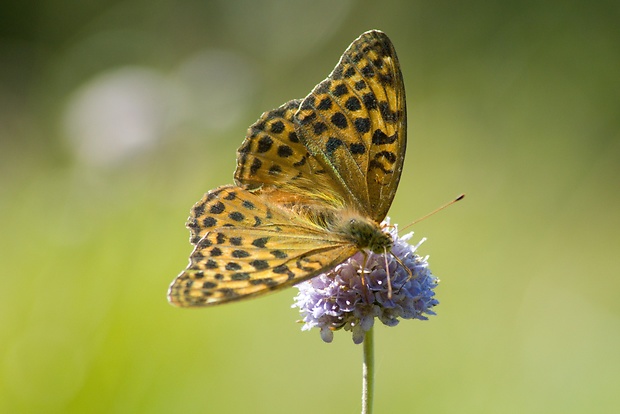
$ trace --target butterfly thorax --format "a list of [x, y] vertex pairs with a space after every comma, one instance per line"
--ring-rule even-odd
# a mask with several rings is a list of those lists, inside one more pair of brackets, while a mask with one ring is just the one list
[[333, 230], [343, 235], [347, 238], [360, 249], [367, 249], [377, 254], [381, 254], [392, 249], [393, 241], [391, 235], [383, 231], [379, 224], [363, 216], [355, 214], [346, 215], [338, 222]]

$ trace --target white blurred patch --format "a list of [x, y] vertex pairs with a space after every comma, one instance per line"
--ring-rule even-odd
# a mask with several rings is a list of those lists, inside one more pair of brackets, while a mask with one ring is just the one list
[[81, 87], [69, 100], [64, 117], [65, 134], [78, 159], [88, 164], [103, 165], [114, 164], [151, 146], [160, 138], [169, 122], [169, 104], [171, 95], [167, 80], [155, 71], [150, 69], [134, 67], [126, 67], [104, 73]]
[[[115, 165], [143, 152], [177, 129], [186, 126], [197, 129], [200, 136], [209, 131], [222, 131], [236, 126], [247, 109], [256, 88], [256, 73], [251, 64], [243, 57], [233, 52], [206, 50], [193, 55], [184, 61], [168, 76], [151, 69], [138, 67], [124, 67], [107, 71], [80, 87], [69, 99], [64, 115], [64, 133], [76, 158], [86, 164], [94, 166], [106, 166]], [[239, 131], [242, 138], [245, 129]]]

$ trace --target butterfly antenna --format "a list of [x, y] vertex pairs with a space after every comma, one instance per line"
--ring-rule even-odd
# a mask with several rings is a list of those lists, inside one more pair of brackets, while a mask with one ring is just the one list
[[433, 215], [453, 204], [461, 200], [465, 197], [465, 194], [460, 194], [459, 196], [429, 213], [418, 219], [401, 228], [399, 232], [404, 230], [419, 222], [420, 222]]

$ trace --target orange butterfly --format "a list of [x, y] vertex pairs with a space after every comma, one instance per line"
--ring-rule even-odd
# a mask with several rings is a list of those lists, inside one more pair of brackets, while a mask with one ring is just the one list
[[390, 39], [381, 31], [370, 31], [363, 34], [350, 45], [331, 74], [304, 99], [291, 101], [274, 110], [264, 113], [250, 129], [238, 152], [235, 185], [226, 185], [210, 191], [194, 206], [187, 223], [194, 247], [188, 267], [173, 281], [168, 293], [170, 304], [187, 307], [214, 305], [259, 295], [290, 286], [313, 277], [344, 261], [359, 251], [388, 252], [394, 240], [379, 224], [385, 218], [396, 192], [405, 156], [406, 142], [406, 110], [404, 85], [396, 53]]

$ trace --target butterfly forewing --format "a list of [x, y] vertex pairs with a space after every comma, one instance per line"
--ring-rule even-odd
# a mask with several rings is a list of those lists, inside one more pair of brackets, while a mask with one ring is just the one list
[[304, 99], [296, 116], [299, 131], [298, 135], [307, 148], [334, 178], [351, 204], [355, 205], [360, 212], [379, 222], [385, 217], [393, 199], [400, 177], [406, 149], [406, 117], [405, 96], [402, 76], [395, 51], [388, 37], [380, 32], [371, 30], [352, 43], [328, 78], [322, 82]]
[[268, 199], [235, 186], [224, 186], [210, 192], [194, 207], [188, 225], [192, 231], [195, 247], [190, 257], [189, 267], [177, 277], [169, 289], [169, 301], [176, 306], [205, 306], [236, 300], [271, 291], [303, 281], [343, 261], [356, 252], [355, 248], [339, 237], [298, 217], [291, 216], [290, 212], [270, 203]]

